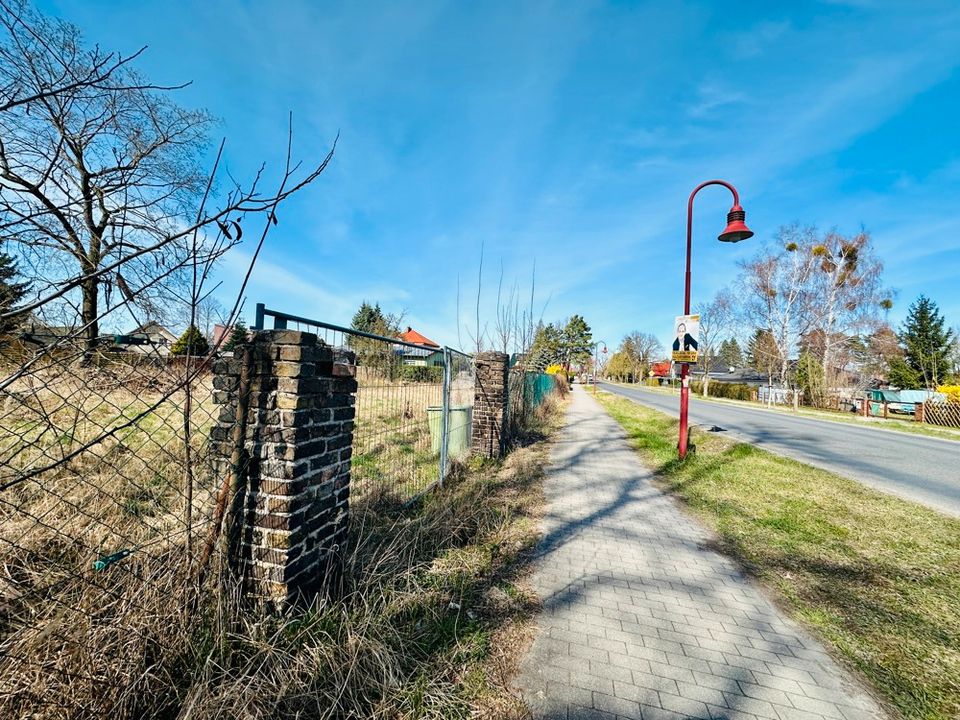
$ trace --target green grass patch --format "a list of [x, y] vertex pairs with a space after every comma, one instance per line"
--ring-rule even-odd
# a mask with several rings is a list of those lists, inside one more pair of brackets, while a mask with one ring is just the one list
[[854, 481], [708, 432], [693, 431], [696, 452], [681, 464], [676, 458], [677, 420], [623, 398], [601, 392], [600, 402], [623, 427], [646, 463], [657, 470], [665, 488], [680, 498], [701, 520], [718, 534], [723, 550], [737, 559], [749, 572], [777, 591], [790, 613], [814, 629], [837, 654], [872, 681], [877, 690], [907, 718], [951, 720], [960, 717], [960, 520], [866, 487]]

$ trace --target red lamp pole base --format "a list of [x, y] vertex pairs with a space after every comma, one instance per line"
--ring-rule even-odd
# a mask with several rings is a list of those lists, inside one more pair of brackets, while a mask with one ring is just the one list
[[688, 364], [684, 363], [681, 369], [680, 412], [679, 442], [678, 447], [678, 455], [681, 460], [685, 459], [688, 449], [688, 435], [689, 437], [688, 422], [689, 389], [688, 378]]

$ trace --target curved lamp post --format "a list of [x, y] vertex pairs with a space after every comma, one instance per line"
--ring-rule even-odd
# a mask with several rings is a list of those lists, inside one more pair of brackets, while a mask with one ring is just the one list
[[600, 345], [603, 345], [603, 354], [607, 353], [606, 341], [601, 340], [593, 343], [594, 355], [593, 380], [593, 394], [596, 395], [597, 390], [598, 368], [598, 355], [597, 350]]
[[[738, 192], [730, 183], [720, 180], [710, 180], [698, 185], [689, 196], [687, 211], [685, 287], [684, 300], [684, 315], [690, 315], [692, 230], [693, 208], [694, 199], [698, 192], [704, 188], [713, 185], [722, 185], [733, 194], [733, 205], [727, 215], [727, 226], [718, 236], [718, 241], [734, 243], [750, 238], [754, 233], [745, 225], [745, 212], [740, 204]], [[678, 450], [680, 460], [687, 456], [689, 434], [688, 428], [689, 383], [688, 379], [689, 363], [681, 363], [680, 424]]]

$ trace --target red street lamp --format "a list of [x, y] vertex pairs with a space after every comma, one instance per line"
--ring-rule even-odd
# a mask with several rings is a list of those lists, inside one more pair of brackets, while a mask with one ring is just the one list
[[[697, 186], [689, 196], [687, 212], [685, 287], [684, 302], [684, 315], [690, 315], [692, 230], [693, 208], [694, 199], [699, 191], [710, 185], [723, 185], [733, 194], [733, 205], [727, 216], [727, 226], [718, 237], [718, 241], [735, 243], [750, 238], [754, 233], [745, 225], [745, 212], [740, 205], [738, 192], [730, 183], [720, 180], [710, 180]], [[689, 434], [688, 427], [689, 383], [688, 379], [689, 363], [682, 363], [681, 370], [680, 422], [678, 450], [681, 461], [687, 456]]]

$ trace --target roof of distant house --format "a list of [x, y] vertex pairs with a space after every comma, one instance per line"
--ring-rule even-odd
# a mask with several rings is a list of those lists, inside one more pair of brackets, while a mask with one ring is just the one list
[[405, 332], [400, 334], [399, 337], [404, 342], [432, 347], [439, 348], [439, 344], [421, 334], [408, 326]]
[[173, 333], [156, 321], [149, 320], [125, 334], [133, 336], [140, 335], [148, 335], [155, 334], [164, 337], [176, 339], [176, 337]]

